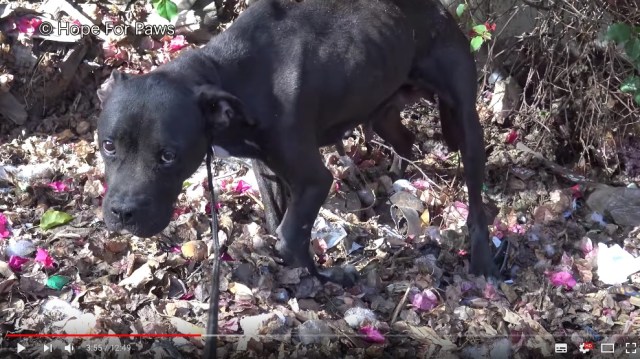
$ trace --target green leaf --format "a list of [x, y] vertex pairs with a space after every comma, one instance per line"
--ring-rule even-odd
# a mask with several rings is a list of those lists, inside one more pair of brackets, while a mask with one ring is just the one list
[[40, 227], [44, 230], [48, 230], [55, 227], [68, 223], [73, 220], [73, 216], [70, 215], [64, 212], [58, 211], [52, 209], [48, 209], [43, 215], [40, 221]]
[[631, 36], [632, 29], [629, 25], [622, 23], [617, 23], [610, 25], [608, 29], [606, 34], [606, 38], [618, 44], [623, 43], [629, 40]]
[[633, 38], [626, 42], [625, 46], [625, 50], [630, 59], [635, 62], [636, 61], [640, 60], [640, 39], [638, 38]]
[[57, 290], [61, 290], [64, 286], [70, 282], [70, 279], [67, 277], [59, 275], [56, 275], [52, 276], [47, 279], [46, 286], [52, 289]]
[[640, 106], [640, 92], [637, 92], [634, 97], [634, 102], [635, 100], [636, 104]]
[[635, 93], [640, 92], [640, 77], [636, 76], [631, 76], [626, 79], [625, 79], [621, 85], [620, 90], [624, 93]]
[[154, 0], [153, 4], [155, 8], [159, 15], [169, 20], [173, 19], [177, 15], [178, 11], [177, 5], [170, 0]]
[[167, 0], [166, 3], [167, 11], [167, 15], [170, 17], [167, 19], [172, 20], [178, 13], [178, 9], [177, 5], [173, 2], [169, 0]]
[[458, 17], [461, 17], [466, 9], [467, 4], [459, 4], [456, 9], [456, 13]]
[[474, 52], [479, 50], [482, 45], [484, 41], [485, 40], [481, 37], [483, 36], [476, 36], [471, 39], [471, 48]]
[[484, 24], [481, 24], [473, 26], [473, 31], [478, 35], [482, 35], [486, 33], [487, 33], [487, 28]]
[[192, 183], [187, 180], [185, 181], [184, 181], [182, 185], [182, 189], [184, 189], [190, 186]]

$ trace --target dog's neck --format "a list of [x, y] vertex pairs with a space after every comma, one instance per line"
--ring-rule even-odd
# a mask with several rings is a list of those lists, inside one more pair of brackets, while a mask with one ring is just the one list
[[[214, 85], [219, 87], [225, 89], [219, 74], [222, 69], [220, 65], [214, 61], [214, 57], [207, 54], [201, 49], [186, 51], [171, 62], [161, 67], [156, 71], [161, 71], [174, 76], [179, 76], [184, 82], [188, 83], [194, 88], [203, 85]], [[211, 145], [225, 151], [225, 155], [236, 157], [263, 159], [260, 141], [261, 137], [259, 127], [250, 125], [244, 121], [233, 121], [225, 128], [214, 131], [210, 130], [210, 139]]]

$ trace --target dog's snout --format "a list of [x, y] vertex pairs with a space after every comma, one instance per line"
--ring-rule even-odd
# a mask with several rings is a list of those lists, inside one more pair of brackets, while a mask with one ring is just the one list
[[110, 210], [112, 215], [118, 219], [121, 223], [126, 225], [131, 223], [134, 217], [134, 209], [130, 206], [122, 203], [120, 204], [113, 204]]

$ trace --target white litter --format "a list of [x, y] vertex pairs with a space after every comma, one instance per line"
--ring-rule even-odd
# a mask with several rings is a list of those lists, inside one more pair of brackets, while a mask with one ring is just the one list
[[597, 273], [600, 280], [605, 283], [610, 285], [621, 284], [627, 281], [629, 276], [640, 271], [640, 258], [635, 258], [628, 252], [616, 244], [608, 248], [604, 243], [598, 243], [597, 266], [598, 266]]

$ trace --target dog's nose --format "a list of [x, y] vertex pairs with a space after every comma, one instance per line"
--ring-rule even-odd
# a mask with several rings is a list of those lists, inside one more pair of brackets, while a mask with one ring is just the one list
[[125, 205], [114, 205], [111, 209], [111, 213], [116, 217], [118, 218], [121, 223], [125, 224], [129, 224], [131, 221], [133, 217], [133, 209]]

